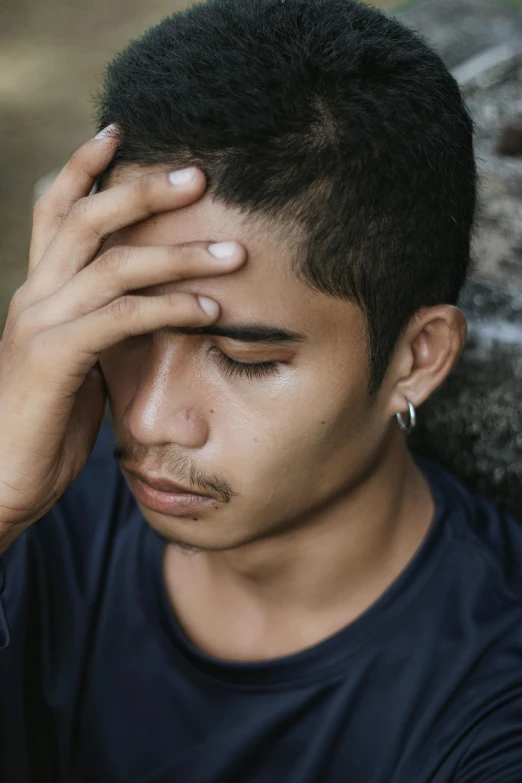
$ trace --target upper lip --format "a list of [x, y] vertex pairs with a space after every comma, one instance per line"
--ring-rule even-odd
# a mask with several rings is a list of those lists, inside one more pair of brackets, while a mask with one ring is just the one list
[[160, 476], [151, 476], [135, 468], [127, 468], [124, 469], [136, 476], [142, 481], [150, 486], [154, 489], [160, 491], [174, 493], [186, 493], [211, 497], [208, 495], [203, 495], [203, 493], [195, 492], [190, 488]]

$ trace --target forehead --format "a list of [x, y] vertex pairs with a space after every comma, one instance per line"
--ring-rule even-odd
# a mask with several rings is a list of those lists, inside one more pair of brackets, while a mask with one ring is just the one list
[[[268, 323], [291, 330], [305, 333], [312, 341], [329, 339], [333, 343], [343, 341], [346, 350], [347, 335], [361, 339], [364, 334], [364, 321], [360, 309], [351, 303], [314, 290], [296, 277], [291, 262], [303, 238], [294, 227], [277, 225], [267, 220], [243, 213], [239, 209], [226, 206], [205, 194], [197, 201], [180, 209], [156, 215], [116, 233], [106, 242], [103, 249], [118, 244], [138, 246], [156, 246], [197, 241], [214, 242], [234, 240], [246, 247], [247, 260], [241, 268], [230, 274], [180, 281], [160, 287], [162, 292], [173, 290], [210, 296], [220, 303], [222, 316], [217, 323], [247, 322]], [[126, 166], [111, 175], [105, 189], [141, 176], [144, 172], [143, 168]], [[164, 166], [150, 166], [147, 171], [169, 170]]]

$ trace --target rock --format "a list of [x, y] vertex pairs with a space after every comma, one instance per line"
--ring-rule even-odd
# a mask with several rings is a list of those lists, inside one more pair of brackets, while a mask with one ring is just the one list
[[502, 130], [496, 150], [499, 154], [510, 156], [518, 156], [522, 155], [522, 120], [506, 124]]
[[421, 33], [438, 52], [449, 68], [455, 68], [470, 59], [494, 47], [504, 45], [507, 41], [522, 40], [522, 14], [519, 9], [491, 0], [438, 0], [429, 2], [418, 2], [395, 14], [404, 22]]

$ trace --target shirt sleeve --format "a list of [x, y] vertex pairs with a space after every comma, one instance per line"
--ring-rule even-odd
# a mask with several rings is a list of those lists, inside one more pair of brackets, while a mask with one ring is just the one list
[[9, 645], [10, 637], [10, 632], [2, 601], [2, 596], [5, 586], [5, 566], [2, 558], [0, 558], [0, 652]]
[[459, 767], [454, 783], [521, 783], [522, 779], [522, 692], [494, 712], [479, 728]]
[[24, 531], [9, 547], [0, 559], [0, 783], [38, 783], [42, 780], [63, 780], [72, 743], [77, 695], [81, 691], [86, 652], [89, 648], [89, 636], [102, 592], [105, 569], [111, 554], [112, 542], [121, 520], [127, 516], [128, 492], [124, 492], [123, 480], [112, 454], [111, 432], [103, 431], [84, 470], [47, 514]]
[[[31, 731], [31, 720], [39, 721], [39, 688], [32, 675], [34, 670], [29, 665], [30, 659], [35, 660], [39, 649], [36, 623], [32, 623], [33, 611], [31, 588], [33, 581], [30, 564], [29, 549], [30, 530], [26, 530], [9, 548], [0, 559], [0, 782], [12, 783], [18, 780], [33, 782], [35, 771], [32, 754], [39, 749], [28, 747], [27, 736]], [[50, 769], [47, 765], [42, 764], [45, 773]]]

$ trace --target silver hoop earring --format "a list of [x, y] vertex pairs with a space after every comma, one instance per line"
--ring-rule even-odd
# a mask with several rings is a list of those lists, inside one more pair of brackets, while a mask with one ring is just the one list
[[405, 423], [401, 412], [396, 413], [396, 417], [401, 431], [407, 435], [411, 433], [415, 428], [416, 424], [416, 411], [414, 406], [406, 397], [406, 401], [408, 405], [409, 413], [409, 422]]

